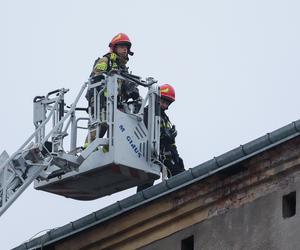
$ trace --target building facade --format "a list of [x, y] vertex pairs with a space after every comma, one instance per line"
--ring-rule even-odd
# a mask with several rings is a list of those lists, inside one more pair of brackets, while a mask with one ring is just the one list
[[130, 249], [153, 250], [165, 249], [180, 250], [205, 249], [298, 249], [300, 244], [299, 213], [300, 171], [300, 138], [299, 134], [300, 122], [298, 121], [230, 151], [170, 179], [98, 211], [19, 246], [15, 249], [47, 249], [51, 250], [84, 249]]

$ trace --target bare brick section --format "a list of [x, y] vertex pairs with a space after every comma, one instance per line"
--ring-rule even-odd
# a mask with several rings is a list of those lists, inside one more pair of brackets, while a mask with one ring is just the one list
[[[181, 246], [181, 241], [193, 235], [194, 249], [296, 249], [289, 246], [296, 246], [295, 241], [300, 245], [300, 237], [293, 236], [300, 231], [296, 230], [288, 236], [289, 228], [299, 224], [297, 208], [293, 206], [293, 198], [288, 199], [287, 211], [284, 214], [291, 215], [295, 208], [294, 215], [284, 219], [283, 213], [282, 197], [296, 190], [300, 184], [300, 138], [295, 138], [227, 169], [222, 170], [207, 178], [155, 200], [87, 230], [56, 243], [53, 249], [142, 249], [146, 250], [165, 249], [179, 250]], [[295, 203], [297, 198], [295, 193], [294, 199]], [[293, 218], [298, 221], [294, 223]]]

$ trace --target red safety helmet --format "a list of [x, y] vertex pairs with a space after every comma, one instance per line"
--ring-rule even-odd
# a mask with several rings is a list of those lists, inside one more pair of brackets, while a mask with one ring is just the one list
[[160, 91], [161, 97], [170, 101], [171, 102], [175, 101], [175, 90], [171, 85], [167, 84], [164, 84], [160, 86]]
[[115, 46], [119, 44], [124, 44], [128, 46], [128, 53], [129, 55], [133, 55], [134, 53], [130, 50], [132, 45], [130, 40], [128, 36], [124, 33], [120, 33], [118, 34], [112, 38], [111, 43], [110, 41], [109, 46], [112, 52], [113, 51], [115, 50]]

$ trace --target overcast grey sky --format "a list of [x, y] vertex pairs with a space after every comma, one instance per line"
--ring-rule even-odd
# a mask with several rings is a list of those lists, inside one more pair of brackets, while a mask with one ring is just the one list
[[[68, 103], [72, 102], [81, 85], [88, 77], [94, 60], [108, 51], [108, 43], [116, 33], [125, 32], [131, 37], [135, 54], [128, 64], [133, 73], [144, 77], [153, 76], [161, 83], [172, 83], [176, 89], [177, 99], [169, 111], [170, 118], [177, 125], [178, 133], [177, 145], [188, 169], [227, 151], [300, 118], [300, 89], [299, 82], [300, 50], [299, 46], [300, 2], [296, 0], [253, 0], [249, 1], [229, 0], [196, 1], [158, 0], [151, 1], [131, 0], [126, 1], [32, 0], [0, 0], [0, 80], [1, 84], [0, 99], [0, 150], [7, 150], [11, 155], [33, 131], [32, 118], [32, 100], [34, 96], [44, 94], [54, 89], [63, 87], [72, 89], [67, 96]], [[0, 219], [0, 249], [9, 249], [22, 243], [41, 230], [59, 227], [134, 193], [132, 189], [119, 194], [89, 202], [81, 202], [34, 190], [31, 185]]]

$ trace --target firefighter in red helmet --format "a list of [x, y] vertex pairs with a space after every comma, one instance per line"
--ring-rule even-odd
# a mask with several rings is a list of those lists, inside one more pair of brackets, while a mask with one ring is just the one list
[[127, 69], [126, 65], [129, 59], [128, 55], [132, 56], [134, 54], [131, 50], [131, 46], [132, 46], [131, 42], [128, 36], [124, 33], [120, 33], [115, 36], [114, 36], [109, 44], [110, 52], [106, 54], [101, 58], [99, 58], [95, 61], [90, 77], [93, 77], [101, 74], [104, 72], [108, 72], [112, 69], [120, 69], [128, 72], [128, 67]]
[[[97, 58], [94, 63], [90, 77], [91, 82], [97, 82], [103, 79], [103, 73], [108, 72], [111, 70], [119, 70], [123, 71], [128, 72], [128, 68], [126, 65], [129, 59], [128, 55], [133, 56], [131, 49], [132, 44], [128, 36], [124, 33], [120, 33], [114, 36], [109, 44], [110, 51], [101, 58]], [[89, 107], [91, 107], [91, 112], [94, 113], [94, 102], [93, 91], [88, 90], [86, 94], [86, 98], [89, 103]], [[107, 124], [102, 124], [99, 137], [103, 137], [107, 130]], [[102, 92], [103, 98], [100, 99], [104, 104], [106, 101], [107, 91], [106, 89]], [[93, 130], [91, 133], [91, 141], [95, 140], [96, 134]], [[85, 142], [84, 149], [88, 144], [88, 137]], [[96, 91], [99, 91], [103, 86], [99, 86]], [[138, 94], [135, 94], [136, 97]]]
[[177, 133], [175, 126], [171, 122], [169, 118], [165, 112], [171, 104], [171, 103], [175, 101], [175, 90], [170, 84], [165, 84], [160, 87], [161, 101], [160, 99], [161, 113], [161, 124], [160, 147], [160, 153], [163, 159], [161, 159], [168, 170], [168, 177], [173, 176], [178, 174], [184, 171], [184, 166], [183, 161], [179, 155], [176, 147], [175, 140]]
[[[161, 112], [160, 117], [161, 117], [160, 136], [160, 159], [162, 163], [166, 166], [168, 173], [168, 177], [173, 176], [185, 171], [183, 161], [181, 157], [179, 156], [177, 148], [175, 143], [175, 139], [177, 135], [176, 127], [171, 123], [169, 118], [165, 112], [169, 107], [171, 103], [175, 101], [175, 90], [171, 85], [167, 84], [163, 84], [160, 88], [160, 92], [161, 96], [160, 101]], [[137, 192], [149, 187], [153, 185], [153, 181], [150, 182], [139, 186], [138, 185]], [[147, 127], [147, 108], [145, 111], [144, 118]]]
[[[118, 70], [124, 71], [128, 73], [128, 68], [126, 65], [129, 59], [127, 55], [133, 55], [131, 48], [132, 44], [128, 36], [124, 33], [120, 33], [114, 36], [109, 44], [110, 52], [106, 54], [101, 58], [96, 59], [95, 63], [94, 63], [92, 71], [90, 75], [91, 82], [97, 82], [103, 79], [103, 73], [108, 72], [113, 69]], [[89, 90], [86, 95], [86, 97], [89, 102], [89, 106], [93, 108], [93, 99], [92, 94]], [[106, 97], [107, 94], [105, 90], [103, 94]], [[105, 101], [105, 98], [102, 97], [102, 101]], [[97, 90], [99, 90], [100, 86]], [[134, 95], [137, 96], [137, 94]]]

